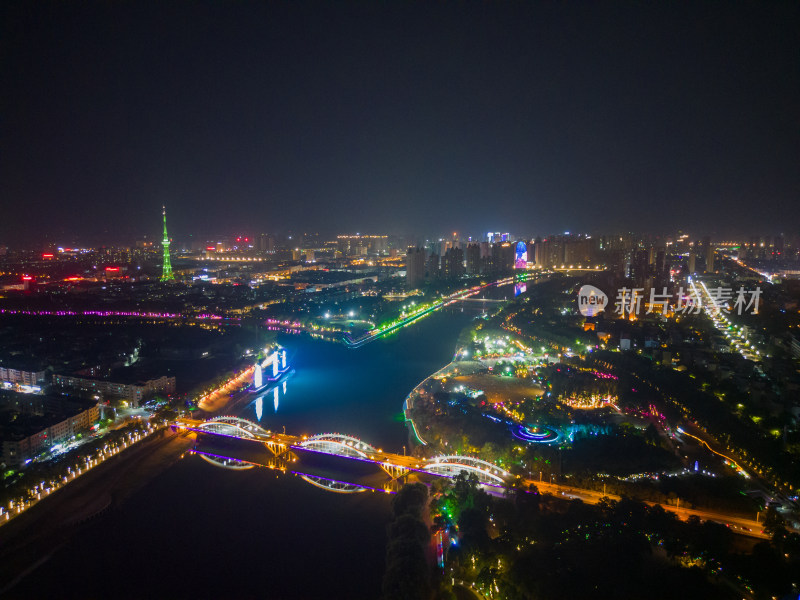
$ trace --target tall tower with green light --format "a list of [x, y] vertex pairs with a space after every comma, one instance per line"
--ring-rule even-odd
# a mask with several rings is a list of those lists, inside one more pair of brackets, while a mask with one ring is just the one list
[[175, 280], [171, 265], [169, 249], [170, 243], [167, 231], [166, 220], [166, 213], [165, 206], [162, 206], [163, 222], [163, 238], [162, 242], [163, 250], [163, 262], [162, 275], [160, 279], [162, 282], [173, 281]]

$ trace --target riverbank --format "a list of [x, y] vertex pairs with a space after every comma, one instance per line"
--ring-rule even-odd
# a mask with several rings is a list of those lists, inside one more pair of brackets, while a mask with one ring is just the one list
[[230, 401], [232, 395], [240, 392], [252, 379], [255, 369], [255, 365], [245, 369], [228, 380], [219, 387], [203, 396], [198, 401], [198, 408], [210, 414], [216, 413], [224, 408]]
[[40, 567], [53, 553], [73, 536], [80, 535], [83, 524], [109, 511], [115, 510], [151, 479], [175, 462], [194, 443], [191, 439], [164, 429], [104, 462], [66, 486], [57, 493], [47, 497], [5, 525], [0, 538], [0, 596], [13, 597], [13, 586]]
[[[413, 418], [415, 403], [420, 399], [431, 395], [442, 388], [441, 381], [450, 377], [471, 375], [485, 370], [486, 366], [479, 361], [469, 360], [453, 360], [427, 377], [415, 386], [406, 397], [403, 403], [403, 414], [409, 433], [409, 437], [413, 443], [417, 444], [415, 450], [426, 456], [425, 450], [421, 448], [430, 445]], [[457, 347], [454, 355], [459, 355]]]

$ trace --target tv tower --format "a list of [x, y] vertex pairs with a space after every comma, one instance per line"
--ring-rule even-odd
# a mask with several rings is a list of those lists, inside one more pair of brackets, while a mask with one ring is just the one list
[[166, 220], [166, 213], [165, 206], [162, 206], [163, 224], [163, 238], [162, 242], [163, 250], [163, 265], [162, 274], [160, 279], [162, 282], [173, 281], [175, 280], [171, 265], [169, 249], [170, 243], [167, 231]]

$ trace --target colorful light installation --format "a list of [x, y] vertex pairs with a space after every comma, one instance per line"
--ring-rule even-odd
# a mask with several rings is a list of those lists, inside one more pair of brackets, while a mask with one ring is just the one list
[[515, 257], [515, 263], [514, 265], [515, 269], [526, 269], [528, 260], [527, 247], [524, 241], [519, 241], [516, 246]]

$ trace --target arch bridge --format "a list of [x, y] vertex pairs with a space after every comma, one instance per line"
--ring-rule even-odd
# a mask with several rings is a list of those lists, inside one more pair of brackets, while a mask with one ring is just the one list
[[[416, 457], [387, 453], [354, 436], [337, 433], [326, 433], [305, 437], [274, 433], [249, 420], [233, 416], [222, 416], [203, 421], [181, 419], [175, 422], [173, 428], [214, 435], [244, 439], [263, 444], [270, 449], [276, 461], [287, 460], [291, 463], [297, 462], [297, 451], [308, 451], [339, 456], [348, 459], [369, 462], [379, 466], [389, 477], [389, 482], [380, 491], [392, 491], [392, 486], [414, 472], [436, 476], [452, 478], [463, 472], [476, 475], [481, 484], [501, 488], [511, 477], [510, 473], [495, 464], [474, 457], [459, 455], [442, 455], [425, 460]], [[311, 484], [332, 491], [343, 493], [358, 492], [376, 488], [338, 481], [317, 475], [292, 471]], [[258, 466], [274, 466], [270, 465], [258, 465], [234, 458], [216, 456], [198, 452], [209, 462], [217, 466], [240, 470]], [[279, 468], [284, 471], [288, 468], [281, 462]]]
[[473, 457], [461, 455], [443, 455], [426, 460], [424, 470], [429, 473], [450, 477], [454, 477], [463, 471], [469, 474], [475, 474], [480, 482], [489, 485], [502, 485], [511, 478], [510, 473], [492, 463]]
[[[190, 426], [183, 429], [193, 430], [199, 433], [205, 433], [241, 439], [248, 439], [263, 443], [277, 458], [290, 450], [291, 440], [280, 439], [285, 437], [267, 430], [250, 420], [232, 416], [220, 416], [201, 422], [192, 422]], [[186, 419], [184, 423], [189, 424]], [[181, 421], [177, 421], [179, 426]]]
[[364, 442], [357, 438], [347, 435], [335, 433], [327, 433], [323, 434], [319, 434], [303, 440], [300, 444], [304, 448], [324, 453], [356, 458], [368, 458], [368, 456], [376, 454], [378, 450], [369, 444]]

